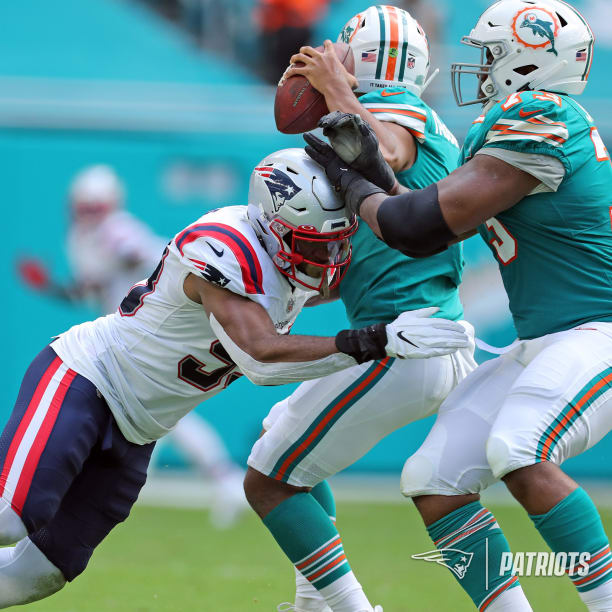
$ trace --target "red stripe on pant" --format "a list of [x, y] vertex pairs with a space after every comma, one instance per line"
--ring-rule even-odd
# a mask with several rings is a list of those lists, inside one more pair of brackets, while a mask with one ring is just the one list
[[56, 357], [49, 366], [41, 378], [29, 403], [12, 440], [0, 476], [0, 495], [4, 494], [4, 489], [15, 457], [27, 429], [35, 413], [47, 387], [53, 376], [63, 362], [60, 358]]
[[21, 512], [29, 491], [32, 480], [42, 454], [50, 436], [66, 394], [73, 380], [77, 374], [74, 370], [68, 369], [61, 381], [50, 403], [49, 407], [29, 453], [27, 457], [19, 478], [13, 498], [12, 504], [14, 508], [19, 508], [18, 512]]

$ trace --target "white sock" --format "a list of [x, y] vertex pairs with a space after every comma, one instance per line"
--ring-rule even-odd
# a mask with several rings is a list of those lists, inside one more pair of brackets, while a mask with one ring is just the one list
[[0, 546], [12, 545], [27, 536], [27, 531], [21, 519], [8, 502], [0, 497]]
[[360, 584], [352, 571], [342, 576], [331, 584], [319, 590], [324, 597], [328, 604], [334, 612], [373, 612], [373, 608], [366, 596]]
[[46, 557], [29, 538], [24, 538], [13, 547], [0, 548], [0, 608], [4, 608], [36, 601], [46, 597], [58, 591], [65, 585], [66, 581], [60, 570], [53, 564]]
[[300, 611], [307, 612], [332, 612], [327, 604], [322, 594], [295, 568], [296, 580], [296, 585], [295, 608]]
[[580, 592], [578, 594], [587, 607], [590, 612], [608, 612], [612, 611], [612, 579], [610, 579], [595, 588], [588, 591]]
[[506, 590], [487, 607], [487, 612], [531, 612], [532, 609], [520, 585]]

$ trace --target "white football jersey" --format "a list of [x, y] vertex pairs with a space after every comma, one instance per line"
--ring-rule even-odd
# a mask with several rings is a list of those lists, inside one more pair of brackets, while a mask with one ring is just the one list
[[[143, 223], [126, 211], [117, 211], [110, 213], [100, 224], [90, 225], [76, 223], [71, 226], [67, 240], [68, 257], [75, 280], [85, 285], [96, 285], [99, 289], [93, 296], [99, 303], [103, 313], [109, 313], [115, 310], [131, 286], [136, 282], [149, 275], [156, 265], [168, 240], [157, 236]], [[136, 266], [126, 267], [126, 261], [139, 262]]]
[[213, 333], [204, 308], [187, 297], [183, 289], [184, 279], [191, 272], [212, 283], [259, 303], [265, 308], [279, 333], [287, 333], [311, 292], [293, 288], [286, 277], [279, 272], [261, 244], [247, 219], [245, 206], [231, 206], [208, 213], [174, 237], [151, 277], [132, 288], [115, 313], [71, 328], [52, 343], [52, 347], [68, 366], [91, 381], [105, 398], [121, 430], [127, 439], [138, 444], [148, 443], [165, 435], [186, 413], [227, 386], [241, 374]]

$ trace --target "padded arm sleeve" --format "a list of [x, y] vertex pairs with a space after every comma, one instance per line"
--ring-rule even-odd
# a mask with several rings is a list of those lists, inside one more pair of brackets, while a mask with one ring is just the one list
[[454, 240], [456, 236], [449, 228], [442, 214], [438, 198], [438, 189], [435, 183], [423, 189], [409, 192], [396, 196], [391, 196], [383, 201], [377, 212], [377, 218], [383, 241], [390, 246], [411, 257], [428, 257], [446, 249], [450, 241]]
[[298, 362], [280, 362], [266, 363], [257, 361], [237, 345], [233, 341], [211, 313], [210, 322], [213, 331], [225, 349], [244, 375], [253, 383], [257, 385], [278, 385], [309, 380], [319, 378], [343, 369], [356, 365], [357, 361], [348, 355], [339, 353], [318, 360]]

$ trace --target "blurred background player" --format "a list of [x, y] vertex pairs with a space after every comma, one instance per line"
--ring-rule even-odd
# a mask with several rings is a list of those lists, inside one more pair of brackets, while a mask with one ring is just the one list
[[[371, 606], [346, 559], [335, 525], [335, 502], [326, 478], [354, 463], [384, 437], [407, 424], [434, 414], [448, 393], [475, 367], [472, 349], [436, 359], [368, 363], [316, 381], [303, 383], [291, 396], [275, 405], [263, 424], [266, 431], [251, 451], [245, 487], [249, 501], [296, 568], [296, 596], [293, 609], [302, 612], [330, 610], [371, 611]], [[433, 109], [420, 99], [429, 81], [429, 50], [425, 32], [409, 13], [393, 6], [372, 6], [349, 20], [337, 39], [350, 45], [355, 59], [355, 78], [347, 72], [338, 59], [331, 42], [326, 40], [323, 53], [307, 46], [291, 57], [291, 62], [305, 62], [303, 67], [290, 66], [285, 75], [302, 74], [325, 96], [329, 110], [357, 113], [375, 129], [384, 156], [394, 171], [388, 178], [392, 186], [396, 179], [409, 188], [418, 188], [445, 177], [457, 167], [458, 142]], [[380, 321], [392, 321], [403, 311], [439, 307], [435, 316], [459, 321], [464, 315], [458, 292], [463, 265], [461, 244], [426, 259], [411, 259], [383, 244], [365, 224], [361, 224], [353, 238], [354, 248], [352, 263], [332, 298], [342, 298], [352, 327], [357, 328]], [[300, 525], [301, 539], [286, 525]], [[328, 546], [323, 557], [317, 551]], [[381, 30], [388, 35], [381, 41]]]
[[[125, 209], [125, 187], [115, 171], [108, 165], [94, 165], [82, 169], [74, 178], [69, 188], [70, 224], [67, 239], [67, 253], [73, 280], [70, 284], [62, 284], [51, 281], [45, 265], [36, 259], [30, 258], [19, 261], [19, 269], [23, 280], [33, 288], [49, 295], [74, 302], [85, 300], [94, 305], [102, 314], [114, 312], [131, 286], [148, 277], [155, 268], [167, 242]], [[220, 528], [229, 527], [247, 507], [242, 486], [245, 471], [232, 461], [222, 439], [210, 425], [195, 412], [191, 412], [178, 422], [172, 433], [157, 446], [152, 464], [158, 463], [164, 444], [173, 443], [200, 472], [214, 483], [210, 517], [213, 524]]]

